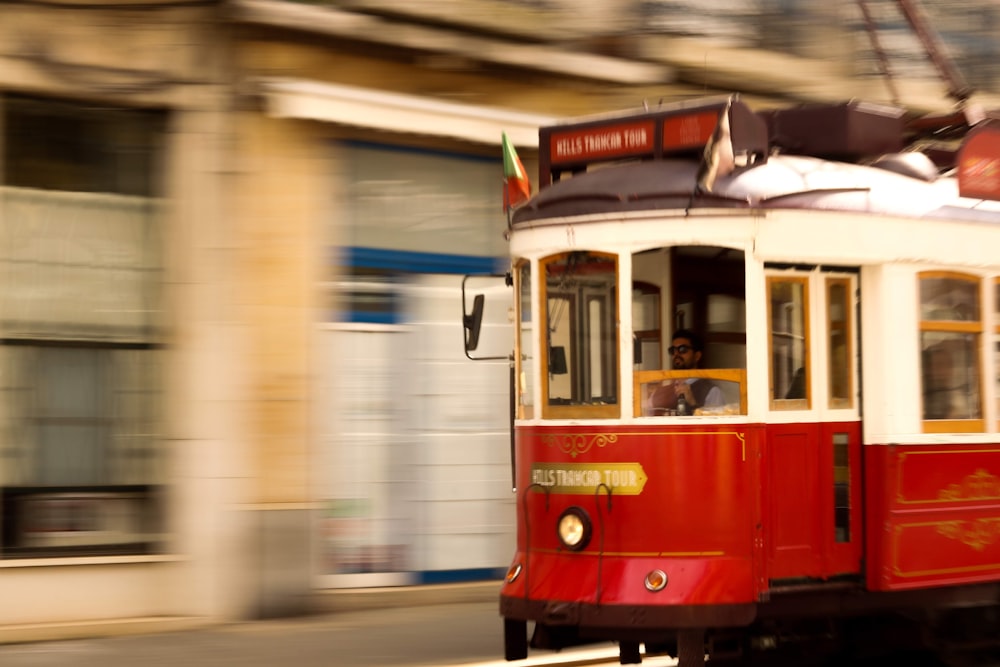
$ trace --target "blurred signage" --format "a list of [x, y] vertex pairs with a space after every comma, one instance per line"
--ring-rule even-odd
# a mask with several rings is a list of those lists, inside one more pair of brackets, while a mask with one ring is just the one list
[[534, 463], [531, 469], [531, 483], [547, 488], [550, 493], [573, 494], [593, 494], [599, 485], [604, 484], [616, 495], [640, 495], [648, 478], [639, 462], [628, 462], [626, 463], [587, 463], [583, 464], [563, 463]]
[[1000, 122], [990, 121], [969, 133], [959, 152], [958, 161], [958, 171], [959, 193], [962, 197], [981, 199], [1000, 200]]
[[663, 136], [663, 147], [665, 151], [685, 150], [702, 147], [708, 143], [718, 123], [720, 112], [716, 110], [711, 110], [671, 117], [664, 119]]
[[647, 120], [639, 122], [612, 123], [586, 128], [552, 133], [550, 137], [550, 152], [552, 164], [576, 163], [652, 153], [654, 146], [654, 120]]
[[86, 492], [45, 493], [41, 492], [7, 500], [14, 501], [18, 509], [16, 539], [18, 546], [32, 548], [108, 545], [136, 542], [142, 539], [142, 520], [144, 496], [138, 493]]

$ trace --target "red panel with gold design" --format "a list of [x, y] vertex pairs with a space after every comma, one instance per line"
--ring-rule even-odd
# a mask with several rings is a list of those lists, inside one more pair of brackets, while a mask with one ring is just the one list
[[866, 446], [867, 519], [869, 552], [867, 576], [872, 590], [895, 590], [981, 582], [1000, 578], [1000, 445], [953, 445]]
[[[528, 556], [524, 576], [504, 589], [504, 595], [524, 596], [526, 585], [529, 598], [629, 604], [696, 604], [754, 602], [765, 582], [761, 573], [755, 572], [755, 549], [759, 549], [759, 471], [760, 427], [743, 425], [693, 425], [689, 427], [568, 425], [564, 426], [521, 426], [517, 430], [518, 561]], [[564, 548], [558, 540], [556, 528], [561, 513], [570, 505], [584, 509], [592, 520], [593, 536], [586, 548], [576, 552]], [[655, 595], [644, 589], [643, 578], [652, 567], [664, 570], [670, 579], [666, 589]]]

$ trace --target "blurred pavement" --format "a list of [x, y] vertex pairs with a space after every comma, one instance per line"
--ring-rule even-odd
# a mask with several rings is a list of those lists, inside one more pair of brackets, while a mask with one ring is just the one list
[[132, 634], [127, 630], [120, 636], [0, 645], [0, 664], [4, 667], [77, 667], [159, 666], [321, 667], [432, 666], [503, 660], [502, 622], [499, 613], [499, 581], [477, 584], [335, 591], [319, 594], [317, 614], [289, 619], [245, 622], [153, 634]]

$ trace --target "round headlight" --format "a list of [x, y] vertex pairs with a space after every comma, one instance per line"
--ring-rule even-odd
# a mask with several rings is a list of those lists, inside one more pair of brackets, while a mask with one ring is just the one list
[[567, 548], [574, 551], [583, 550], [589, 542], [591, 535], [591, 524], [588, 514], [580, 507], [571, 507], [564, 511], [559, 518], [557, 529], [560, 542]]

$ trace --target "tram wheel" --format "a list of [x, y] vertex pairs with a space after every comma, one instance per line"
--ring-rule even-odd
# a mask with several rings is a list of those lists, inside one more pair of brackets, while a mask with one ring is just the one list
[[700, 629], [692, 629], [690, 630], [679, 630], [677, 638], [678, 647], [677, 652], [677, 667], [702, 667], [705, 663], [705, 646], [704, 631]]
[[623, 665], [628, 664], [640, 664], [642, 660], [640, 652], [640, 643], [635, 641], [621, 641], [619, 644], [619, 663]]
[[505, 659], [509, 661], [516, 660], [521, 660], [527, 658], [528, 652], [527, 622], [513, 619], [504, 619], [504, 653]]

